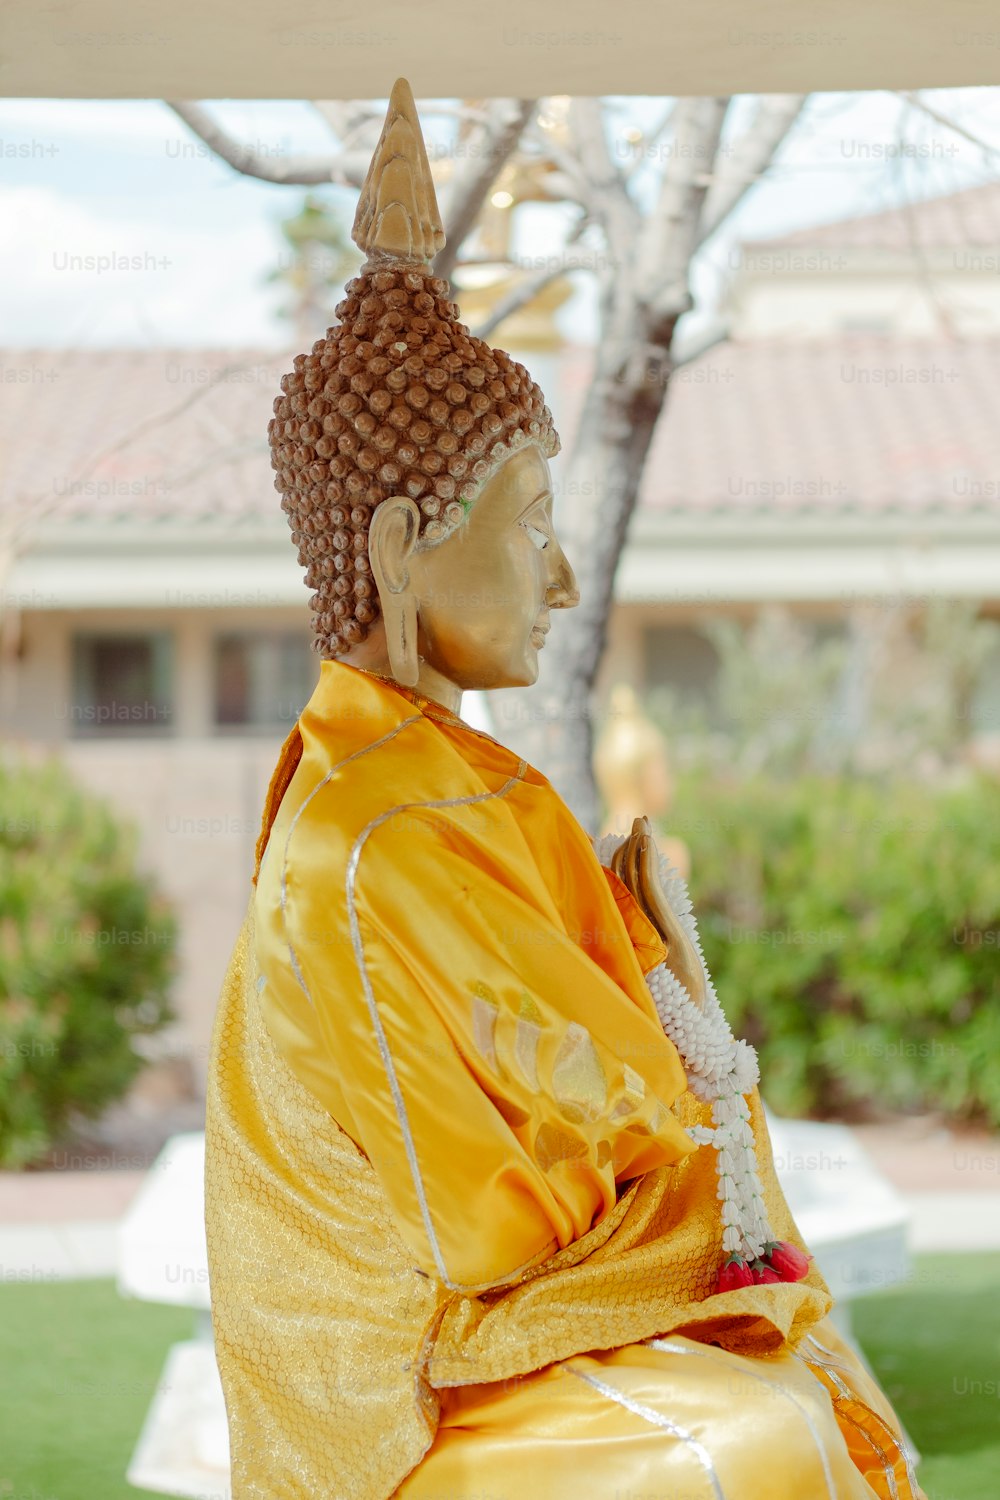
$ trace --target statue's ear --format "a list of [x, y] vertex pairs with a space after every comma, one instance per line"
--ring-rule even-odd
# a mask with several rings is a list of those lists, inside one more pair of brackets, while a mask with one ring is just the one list
[[420, 513], [413, 500], [404, 496], [391, 496], [380, 502], [374, 510], [368, 534], [368, 554], [384, 620], [387, 650], [393, 677], [402, 685], [414, 686], [417, 681], [419, 666], [417, 647], [417, 597], [412, 583], [410, 562], [419, 534]]

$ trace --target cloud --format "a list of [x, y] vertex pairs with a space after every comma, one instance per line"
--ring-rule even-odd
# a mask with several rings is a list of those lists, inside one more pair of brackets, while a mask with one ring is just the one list
[[7, 346], [276, 346], [287, 340], [287, 332], [273, 316], [274, 292], [262, 284], [278, 253], [278, 235], [265, 215], [239, 217], [226, 228], [199, 220], [197, 199], [188, 223], [150, 203], [82, 201], [43, 186], [0, 188], [0, 246], [6, 273], [0, 284], [0, 321]]

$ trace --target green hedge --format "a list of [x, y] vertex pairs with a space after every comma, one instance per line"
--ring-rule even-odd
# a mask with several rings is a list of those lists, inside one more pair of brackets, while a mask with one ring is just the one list
[[135, 869], [135, 834], [122, 827], [103, 803], [75, 786], [59, 761], [30, 767], [0, 758], [0, 1044], [0, 1167], [19, 1167], [43, 1157], [75, 1114], [93, 1118], [124, 1092], [144, 1063], [133, 1039], [160, 1029], [171, 1018], [168, 991], [174, 963], [175, 922], [148, 878]]
[[1000, 1127], [1000, 784], [980, 777], [951, 790], [812, 775], [794, 779], [729, 782], [717, 777], [689, 775], [681, 787], [668, 831], [688, 842], [692, 857], [691, 887], [709, 968], [734, 1029], [758, 1046], [767, 1099], [779, 1113], [824, 1116], [931, 1110]]

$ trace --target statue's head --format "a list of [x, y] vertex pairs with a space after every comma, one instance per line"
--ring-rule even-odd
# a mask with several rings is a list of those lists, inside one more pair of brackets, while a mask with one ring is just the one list
[[365, 659], [375, 641], [383, 641], [395, 677], [415, 683], [419, 658], [461, 689], [532, 683], [549, 610], [578, 602], [575, 581], [554, 533], [548, 459], [560, 449], [542, 392], [521, 364], [468, 333], [446, 282], [433, 274], [429, 258], [444, 245], [430, 172], [409, 88], [401, 79], [393, 90], [386, 123], [358, 205], [353, 237], [369, 258], [335, 310], [340, 321], [285, 375], [269, 429], [275, 479], [312, 595], [314, 646], [324, 658]]

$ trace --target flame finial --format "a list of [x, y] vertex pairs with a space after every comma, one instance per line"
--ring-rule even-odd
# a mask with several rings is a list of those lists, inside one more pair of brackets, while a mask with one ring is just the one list
[[427, 263], [446, 244], [427, 154], [410, 85], [401, 77], [393, 86], [383, 129], [360, 194], [352, 234], [353, 240], [370, 261], [389, 259], [393, 261]]

